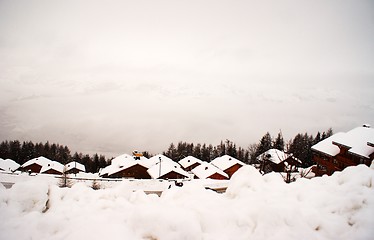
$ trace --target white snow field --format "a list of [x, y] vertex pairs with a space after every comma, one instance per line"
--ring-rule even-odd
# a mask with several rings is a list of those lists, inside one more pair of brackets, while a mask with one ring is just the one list
[[285, 184], [279, 174], [268, 174], [262, 177], [256, 169], [250, 166], [243, 166], [231, 179], [226, 193], [220, 194], [206, 189], [197, 181], [186, 182], [183, 187], [172, 187], [164, 191], [160, 197], [153, 194], [147, 195], [141, 190], [133, 191], [129, 182], [122, 182], [105, 189], [94, 190], [83, 183], [76, 183], [70, 188], [60, 188], [55, 184], [40, 178], [32, 178], [28, 181], [17, 182], [9, 189], [5, 189], [0, 183], [0, 239], [4, 240], [11, 239], [24, 240], [78, 239], [103, 240], [130, 239], [161, 240], [202, 239], [206, 240], [229, 239], [288, 239], [318, 240], [323, 239], [374, 239], [374, 167], [369, 167], [362, 165], [348, 168], [329, 177], [325, 176], [311, 179], [298, 179], [295, 183]]

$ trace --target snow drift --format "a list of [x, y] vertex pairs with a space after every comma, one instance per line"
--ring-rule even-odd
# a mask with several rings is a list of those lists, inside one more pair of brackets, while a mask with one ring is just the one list
[[247, 166], [241, 168], [233, 177], [225, 194], [218, 194], [205, 188], [196, 181], [186, 182], [183, 187], [173, 187], [163, 192], [162, 196], [148, 195], [139, 190], [134, 192], [129, 184], [124, 182], [111, 188], [94, 190], [81, 183], [77, 183], [71, 188], [60, 188], [53, 184], [47, 184], [39, 179], [17, 183], [10, 189], [0, 188], [0, 214], [2, 218], [0, 225], [0, 239], [49, 239], [160, 239], [164, 240], [179, 239], [354, 239], [370, 239], [374, 234], [374, 192], [373, 184], [374, 169], [361, 165], [334, 174], [330, 177], [323, 177], [311, 179], [301, 179], [291, 184], [285, 184], [278, 174], [269, 174], [262, 176], [253, 167]]

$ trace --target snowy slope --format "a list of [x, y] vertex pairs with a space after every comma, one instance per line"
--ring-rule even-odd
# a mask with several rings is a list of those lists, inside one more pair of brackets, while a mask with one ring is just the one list
[[0, 214], [5, 221], [0, 221], [0, 239], [14, 239], [21, 240], [32, 239], [45, 240], [64, 239], [71, 240], [88, 239], [92, 240], [113, 239], [149, 240], [154, 239], [170, 240], [181, 239], [234, 239], [238, 240], [257, 239], [304, 239], [309, 240], [340, 239], [371, 239], [374, 234], [374, 170], [363, 165], [350, 167], [341, 172], [337, 172], [330, 177], [326, 176], [312, 179], [301, 179], [291, 184], [284, 183], [277, 174], [260, 175], [257, 170], [249, 166], [244, 166], [235, 173], [225, 194], [218, 194], [205, 188], [196, 181], [185, 182], [183, 187], [173, 187], [165, 192], [159, 197], [153, 194], [147, 195], [141, 190], [133, 192], [129, 182], [121, 182], [109, 189], [93, 190], [82, 183], [77, 183], [71, 188], [59, 188], [55, 185], [36, 177], [29, 181], [16, 183], [11, 189], [4, 189], [0, 184]]

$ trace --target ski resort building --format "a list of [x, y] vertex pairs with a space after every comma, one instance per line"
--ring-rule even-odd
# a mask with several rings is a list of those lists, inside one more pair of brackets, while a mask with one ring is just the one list
[[354, 166], [360, 164], [364, 164], [369, 166], [374, 158], [374, 129], [367, 125], [362, 125], [364, 126], [355, 128], [345, 133], [343, 132], [337, 133], [326, 139], [312, 146], [313, 160], [316, 162], [317, 166], [314, 170], [316, 174], [320, 176], [325, 174], [330, 175], [336, 171], [340, 171], [349, 166]]

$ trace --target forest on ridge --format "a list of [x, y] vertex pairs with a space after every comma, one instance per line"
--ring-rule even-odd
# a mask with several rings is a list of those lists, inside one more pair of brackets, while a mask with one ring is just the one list
[[[327, 131], [319, 132], [314, 136], [307, 133], [299, 133], [292, 139], [285, 141], [281, 131], [274, 137], [268, 132], [256, 143], [251, 144], [245, 148], [238, 146], [233, 142], [227, 139], [216, 146], [204, 143], [189, 143], [181, 141], [177, 143], [171, 143], [167, 149], [161, 153], [177, 162], [186, 156], [192, 156], [208, 162], [220, 156], [229, 155], [247, 164], [252, 164], [256, 163], [256, 157], [268, 150], [273, 148], [290, 153], [302, 161], [302, 167], [308, 167], [314, 164], [312, 160], [311, 146], [328, 137], [334, 133], [330, 127]], [[44, 143], [34, 143], [31, 141], [23, 141], [22, 143], [18, 140], [8, 140], [0, 142], [0, 158], [5, 159], [12, 159], [21, 165], [27, 161], [36, 157], [43, 156], [52, 160], [65, 164], [72, 161], [76, 161], [86, 166], [86, 171], [94, 173], [98, 172], [100, 168], [104, 168], [110, 164], [112, 158], [107, 158], [103, 155], [95, 154], [91, 155], [76, 152], [72, 154], [68, 146], [48, 142]], [[144, 150], [143, 155], [148, 158], [154, 155]]]

